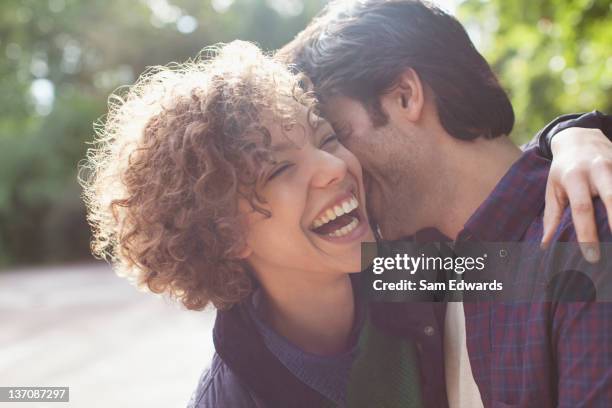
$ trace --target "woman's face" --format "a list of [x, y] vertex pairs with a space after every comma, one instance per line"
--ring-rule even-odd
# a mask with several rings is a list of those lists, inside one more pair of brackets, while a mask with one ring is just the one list
[[304, 272], [313, 278], [361, 271], [361, 242], [375, 240], [367, 219], [361, 166], [356, 157], [339, 143], [330, 125], [322, 120], [316, 127], [309, 126], [305, 108], [296, 125], [289, 130], [282, 130], [279, 124], [265, 124], [271, 132], [275, 163], [266, 165], [263, 171], [261, 186], [258, 191], [267, 202], [261, 206], [271, 212], [271, 218], [253, 210], [246, 202], [241, 202], [241, 208], [247, 215], [247, 261], [258, 271], [281, 271], [286, 274]]

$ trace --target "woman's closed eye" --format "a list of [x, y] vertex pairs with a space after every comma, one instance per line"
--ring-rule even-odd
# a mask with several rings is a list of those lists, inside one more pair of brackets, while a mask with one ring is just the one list
[[285, 170], [289, 169], [289, 168], [294, 164], [285, 162], [286, 163], [281, 163], [278, 167], [274, 168], [267, 177], [265, 181], [270, 181], [275, 178], [282, 174]]
[[[288, 162], [282, 162], [272, 169], [266, 177], [264, 181], [268, 182], [278, 177], [294, 165], [294, 163]], [[321, 143], [318, 149], [330, 148], [338, 142], [338, 138], [336, 134], [332, 133], [325, 137]]]
[[322, 148], [326, 146], [339, 141], [338, 138], [338, 137], [335, 133], [331, 133], [333, 134], [328, 135], [323, 141], [320, 146], [320, 148]]

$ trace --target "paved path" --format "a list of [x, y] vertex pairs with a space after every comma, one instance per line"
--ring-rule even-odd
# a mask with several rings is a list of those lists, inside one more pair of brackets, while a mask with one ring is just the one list
[[213, 353], [211, 331], [214, 318], [214, 311], [194, 312], [183, 310], [176, 304], [152, 294], [140, 292], [125, 280], [118, 277], [105, 264], [85, 264], [34, 270], [0, 271], [0, 386], [70, 386], [70, 403], [0, 403], [0, 407], [27, 408], [52, 407], [116, 408], [125, 407], [185, 407], [200, 374], [210, 361]]

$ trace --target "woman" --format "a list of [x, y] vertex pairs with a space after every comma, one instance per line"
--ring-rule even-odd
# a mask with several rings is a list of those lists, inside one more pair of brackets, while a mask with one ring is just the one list
[[202, 309], [211, 303], [219, 310], [214, 330], [215, 354], [211, 368], [201, 378], [190, 405], [202, 407], [442, 406], [446, 405], [441, 347], [409, 329], [410, 314], [436, 313], [436, 309], [402, 305], [365, 306], [350, 274], [361, 269], [361, 242], [375, 240], [366, 211], [361, 166], [355, 157], [338, 142], [331, 127], [314, 113], [314, 99], [299, 86], [299, 78], [251, 44], [235, 41], [194, 62], [149, 70], [111, 110], [89, 159], [94, 172], [85, 186], [90, 221], [94, 228], [93, 253], [111, 260], [119, 273], [157, 293], [169, 294], [190, 309]]

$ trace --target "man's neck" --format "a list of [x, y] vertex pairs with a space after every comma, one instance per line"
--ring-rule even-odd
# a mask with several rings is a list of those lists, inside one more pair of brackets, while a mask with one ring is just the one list
[[480, 139], [473, 141], [463, 141], [459, 139], [453, 139], [449, 145], [444, 147], [448, 150], [442, 165], [441, 178], [442, 188], [437, 188], [437, 196], [432, 196], [434, 202], [431, 208], [430, 218], [438, 218], [433, 224], [440, 232], [455, 240], [469, 219], [494, 190], [497, 185], [520, 156], [522, 152], [507, 137], [501, 136], [494, 139]]
[[[431, 154], [436, 160], [430, 158], [422, 161], [421, 165], [433, 163], [427, 170], [403, 167], [414, 174], [406, 174], [401, 180], [410, 180], [411, 186], [405, 191], [401, 189], [401, 181], [393, 186], [393, 195], [399, 203], [409, 203], [388, 211], [380, 225], [384, 239], [394, 240], [411, 235], [423, 228], [434, 227], [451, 239], [455, 239], [470, 217], [487, 198], [520, 155], [521, 151], [505, 135], [492, 139], [479, 139], [471, 141], [464, 141], [446, 134], [438, 137], [442, 141]], [[413, 177], [418, 173], [419, 180]], [[384, 197], [389, 195], [379, 194]]]
[[350, 332], [353, 326], [355, 311], [353, 290], [349, 275], [337, 276], [323, 282], [319, 280], [295, 279], [295, 275], [285, 273], [280, 275], [288, 277], [287, 281], [267, 279], [260, 275], [263, 292], [261, 310], [264, 319], [272, 328], [291, 342], [307, 352], [320, 355], [333, 355], [346, 350]]

